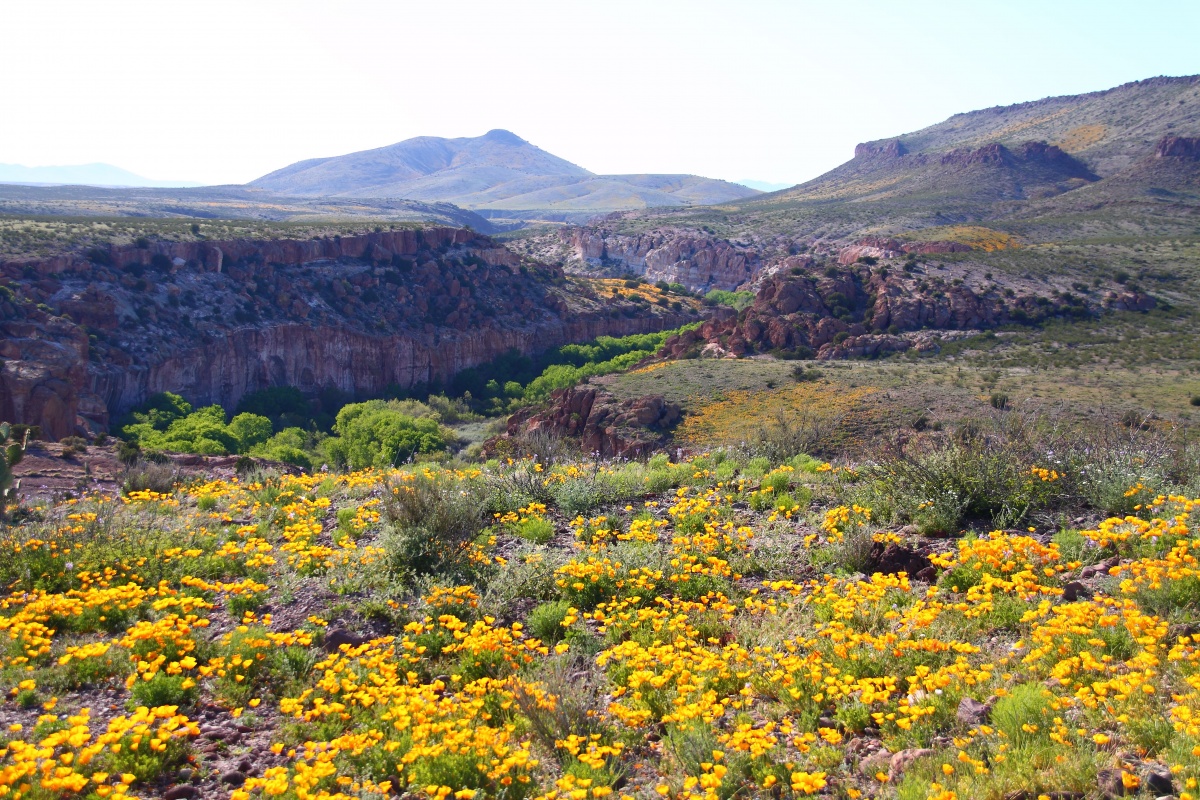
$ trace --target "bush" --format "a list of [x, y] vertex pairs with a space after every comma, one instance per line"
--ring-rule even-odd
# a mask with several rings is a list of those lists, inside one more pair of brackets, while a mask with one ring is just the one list
[[123, 484], [122, 490], [125, 495], [135, 491], [151, 491], [161, 494], [169, 494], [173, 492], [175, 484], [179, 478], [179, 473], [174, 467], [166, 464], [148, 463], [137, 469], [132, 469], [126, 474]]
[[751, 305], [756, 295], [749, 291], [732, 291], [713, 289], [705, 295], [704, 300], [711, 305], [724, 305], [732, 307], [739, 311]]
[[383, 536], [383, 543], [392, 571], [402, 575], [429, 575], [460, 567], [468, 550], [482, 530], [486, 503], [480, 488], [467, 480], [460, 481], [451, 476], [418, 474], [404, 476], [388, 485], [390, 490], [385, 496], [384, 513], [392, 530]]
[[309, 470], [315, 465], [309, 452], [313, 446], [310, 435], [299, 428], [286, 428], [263, 442], [251, 448], [248, 454], [259, 458], [291, 464]]
[[792, 376], [795, 381], [800, 382], [810, 382], [819, 380], [823, 377], [823, 373], [819, 370], [815, 368], [810, 369], [802, 365], [797, 365], [792, 371]]
[[801, 453], [821, 452], [822, 448], [833, 447], [832, 435], [842, 421], [842, 415], [825, 415], [814, 411], [792, 412], [779, 408], [762, 428], [756, 432], [748, 447], [749, 455], [767, 458], [772, 463], [782, 463]]
[[996, 701], [991, 714], [991, 723], [998, 729], [1003, 732], [1014, 748], [1021, 748], [1043, 741], [1048, 741], [1048, 733], [1053, 730], [1054, 709], [1052, 705], [1053, 695], [1040, 683], [1031, 682], [1017, 685], [1005, 696]]
[[225, 423], [225, 411], [219, 406], [214, 405], [192, 412], [186, 416], [174, 419], [162, 430], [150, 422], [127, 425], [121, 432], [137, 441], [144, 450], [192, 453], [207, 455], [224, 455], [238, 451], [239, 441], [236, 435], [229, 430]]
[[1057, 477], [1035, 473], [1032, 468], [1042, 466], [1046, 451], [1036, 432], [1020, 424], [1002, 428], [987, 428], [981, 423], [964, 424], [955, 436], [924, 439], [910, 445], [902, 445], [889, 457], [868, 472], [877, 481], [876, 490], [894, 502], [898, 512], [931, 533], [953, 533], [969, 519], [979, 519], [996, 528], [1014, 528], [1035, 511], [1049, 507], [1053, 501], [1068, 499], [1069, 487], [1060, 473]]
[[[162, 706], [189, 706], [194, 702], [197, 695], [197, 688], [195, 680], [182, 675], [172, 676], [162, 672], [157, 672], [150, 681], [137, 680], [132, 687], [131, 696], [135, 703], [151, 708]], [[185, 683], [191, 685], [185, 687]]]
[[562, 625], [570, 606], [565, 600], [557, 600], [544, 603], [534, 608], [527, 620], [526, 626], [530, 633], [544, 643], [555, 644], [566, 636], [566, 630]]
[[267, 417], [250, 413], [244, 412], [235, 416], [227, 427], [227, 431], [237, 440], [237, 447], [236, 452], [243, 453], [247, 452], [252, 448], [267, 441], [272, 435], [273, 430], [271, 421]]
[[334, 428], [336, 436], [322, 441], [321, 451], [329, 462], [337, 467], [359, 470], [371, 467], [386, 468], [397, 466], [415, 455], [444, 451], [454, 437], [432, 417], [415, 418], [401, 412], [398, 401], [375, 401], [347, 405], [339, 411]]
[[141, 456], [141, 450], [136, 441], [122, 441], [118, 444], [117, 451], [117, 457], [120, 462], [127, 466], [132, 466], [137, 463]]
[[555, 531], [553, 524], [548, 520], [542, 517], [531, 517], [514, 524], [513, 528], [514, 532], [518, 537], [535, 544], [545, 544], [553, 538]]

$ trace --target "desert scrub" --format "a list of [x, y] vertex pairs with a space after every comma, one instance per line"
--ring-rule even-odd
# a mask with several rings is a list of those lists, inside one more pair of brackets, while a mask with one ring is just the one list
[[891, 457], [872, 467], [866, 474], [874, 491], [888, 500], [899, 517], [930, 533], [955, 533], [969, 520], [980, 520], [994, 528], [1011, 528], [1024, 522], [1030, 515], [1067, 499], [1067, 472], [1034, 462], [1038, 452], [1022, 439], [995, 437], [979, 438], [972, 432], [960, 436], [929, 439], [898, 449]]
[[486, 500], [478, 471], [458, 472], [426, 470], [416, 473], [401, 473], [390, 482], [383, 504], [383, 514], [392, 526], [381, 541], [392, 569], [400, 574], [423, 575], [466, 568], [470, 564], [477, 538], [482, 531]]

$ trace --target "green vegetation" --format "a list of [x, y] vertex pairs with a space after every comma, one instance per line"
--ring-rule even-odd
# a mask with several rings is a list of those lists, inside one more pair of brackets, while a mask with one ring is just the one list
[[6, 516], [9, 505], [14, 503], [17, 498], [16, 493], [16, 485], [13, 470], [23, 458], [27, 440], [27, 434], [22, 436], [20, 440], [9, 441], [12, 430], [12, 426], [8, 423], [0, 423], [0, 521]]
[[730, 306], [739, 311], [751, 305], [754, 301], [755, 293], [750, 291], [732, 291], [715, 289], [710, 291], [705, 295], [704, 299], [707, 304]]
[[[312, 776], [379, 796], [393, 789], [489, 800], [528, 800], [571, 784], [603, 797], [631, 773], [677, 800], [688, 797], [671, 789], [704, 780], [716, 798], [808, 797], [834, 785], [846, 795], [910, 798], [1121, 795], [1113, 785], [1173, 793], [1200, 777], [1199, 673], [1191, 628], [1200, 585], [1194, 553], [1200, 505], [1192, 500], [1197, 453], [1152, 431], [1134, 430], [1125, 450], [1086, 430], [1091, 448], [1074, 447], [1045, 419], [1020, 427], [998, 415], [992, 428], [928, 433], [931, 450], [833, 465], [799, 454], [784, 461], [731, 448], [677, 461], [660, 452], [644, 462], [513, 461], [299, 475], [257, 474], [252, 482], [195, 478], [132, 492], [119, 504], [98, 496], [31, 506], [3, 534], [0, 576], [15, 600], [0, 611], [12, 642], [0, 654], [10, 716], [0, 784], [11, 790], [29, 773], [88, 788], [127, 785], [142, 796], [225, 769], [232, 729], [296, 754], [268, 772], [231, 775], [250, 794], [307, 794]], [[901, 528], [919, 495], [961, 494], [965, 485], [986, 501], [958, 540], [913, 539]], [[1137, 465], [1143, 503], [1128, 518], [1108, 520], [1083, 488], [1121, 455]], [[421, 412], [413, 400], [346, 405], [334, 427], [345, 437], [357, 421]], [[1021, 520], [1039, 533], [990, 531], [1000, 511], [1028, 499], [1021, 474], [1047, 486]], [[153, 410], [190, 416], [196, 412], [164, 397]], [[84, 715], [100, 695], [109, 713]], [[93, 575], [126, 577], [99, 587]]]
[[431, 413], [415, 417], [405, 412], [405, 404], [395, 401], [376, 400], [343, 406], [332, 429], [335, 435], [322, 441], [321, 451], [333, 466], [358, 470], [370, 467], [385, 468], [396, 466], [417, 455], [427, 455], [444, 451], [455, 437], [441, 425], [437, 416]]
[[266, 417], [244, 412], [235, 416], [227, 424], [225, 410], [216, 405], [194, 410], [182, 397], [169, 393], [163, 393], [153, 397], [138, 409], [132, 412], [120, 429], [121, 435], [148, 451], [164, 451], [213, 455], [249, 452], [255, 446], [265, 443], [272, 435], [271, 421]]
[[[165, 393], [155, 396], [128, 416], [119, 432], [130, 443], [147, 452], [174, 452], [213, 455], [245, 454], [311, 468], [319, 458], [341, 468], [392, 467], [415, 456], [444, 452], [455, 440], [454, 434], [442, 425], [443, 416], [432, 406], [415, 401], [372, 401], [341, 406], [329, 435], [313, 427], [307, 430], [292, 425], [275, 432], [271, 418], [242, 410], [227, 423], [224, 409], [215, 405], [195, 410], [177, 394]], [[242, 405], [270, 412], [281, 407], [299, 410], [302, 399], [295, 390], [284, 389], [258, 393]], [[301, 416], [300, 412], [284, 410], [275, 415], [276, 427]], [[455, 405], [443, 398], [442, 408], [453, 409]], [[270, 398], [283, 400], [272, 406]]]
[[667, 339], [695, 325], [665, 331], [621, 337], [600, 337], [591, 343], [565, 345], [530, 359], [512, 350], [492, 363], [460, 372], [452, 383], [453, 392], [468, 402], [477, 411], [491, 415], [510, 413], [518, 407], [543, 400], [554, 390], [573, 386], [586, 378], [624, 371], [640, 361], [655, 354]]

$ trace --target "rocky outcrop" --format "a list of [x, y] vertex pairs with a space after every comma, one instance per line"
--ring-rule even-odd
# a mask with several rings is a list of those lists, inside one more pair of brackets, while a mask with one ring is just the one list
[[1139, 292], [1107, 292], [1102, 300], [1102, 304], [1105, 309], [1115, 311], [1135, 311], [1142, 312], [1152, 310], [1157, 305], [1153, 297]]
[[878, 158], [893, 159], [905, 155], [908, 151], [898, 139], [885, 142], [861, 143], [856, 145], [854, 155], [855, 159]]
[[83, 256], [0, 265], [5, 284], [0, 296], [0, 419], [39, 425], [51, 439], [105, 427], [111, 419], [160, 391], [177, 392], [195, 404], [234, 406], [244, 393], [271, 386], [293, 385], [311, 393], [332, 387], [349, 396], [376, 396], [391, 388], [446, 383], [459, 371], [491, 361], [511, 349], [531, 353], [570, 342], [660, 330], [695, 319], [693, 312], [641, 306], [616, 298], [588, 298], [567, 292], [561, 269], [521, 259], [488, 238], [460, 229], [433, 228], [310, 241], [155, 243]]
[[[961, 282], [916, 276], [900, 271], [857, 266], [816, 276], [809, 274], [777, 274], [764, 281], [752, 305], [736, 315], [710, 319], [697, 328], [667, 340], [660, 355], [671, 357], [743, 355], [775, 351], [802, 352], [822, 360], [876, 355], [913, 349], [925, 351], [936, 350], [943, 341], [973, 334], [1009, 322], [1032, 322], [1062, 313], [1088, 313], [1070, 296], [1043, 297], [1025, 294], [1008, 297], [995, 289], [979, 293]], [[1137, 303], [1153, 303], [1151, 298], [1129, 296], [1118, 301], [1115, 296], [1108, 306], [1131, 308]]]
[[[48, 259], [13, 259], [2, 264], [6, 273], [32, 266], [40, 276], [68, 273], [85, 274], [106, 267], [124, 270], [134, 265], [149, 266], [159, 257], [168, 259], [172, 266], [220, 272], [226, 263], [263, 263], [295, 266], [324, 260], [370, 258], [378, 262], [390, 261], [393, 256], [411, 256], [426, 248], [439, 248], [464, 244], [483, 239], [468, 229], [434, 227], [430, 228], [410, 228], [351, 236], [336, 236], [302, 240], [296, 239], [196, 241], [150, 241], [141, 246], [135, 244], [94, 248], [85, 253], [64, 254]], [[516, 255], [500, 246], [482, 247], [504, 263], [516, 264]]]
[[905, 254], [928, 255], [961, 252], [969, 252], [973, 249], [968, 245], [959, 242], [945, 241], [906, 242], [895, 239], [879, 237], [866, 237], [853, 244], [839, 250], [837, 259], [839, 264], [844, 265], [853, 264], [861, 258], [868, 257], [878, 259], [895, 258]]
[[1175, 157], [1196, 160], [1200, 160], [1200, 137], [1167, 136], [1161, 139], [1156, 146], [1154, 156], [1158, 158]]
[[714, 289], [734, 290], [751, 279], [760, 265], [757, 251], [742, 247], [703, 233], [661, 230], [639, 235], [623, 235], [604, 228], [563, 228], [559, 233], [562, 244], [566, 246], [570, 258], [593, 267], [608, 267], [641, 275], [651, 282], [663, 281], [682, 284], [690, 290], [702, 292]]
[[[541, 431], [559, 437], [578, 438], [582, 451], [604, 458], [640, 456], [652, 450], [661, 443], [664, 433], [680, 419], [680, 406], [666, 402], [661, 395], [621, 400], [595, 386], [582, 385], [554, 391], [545, 407], [525, 409], [510, 417], [505, 436], [510, 439]], [[498, 449], [494, 441], [488, 449]]]
[[1019, 163], [1052, 169], [1061, 178], [1077, 178], [1091, 181], [1098, 179], [1086, 165], [1058, 147], [1042, 141], [1026, 141], [1012, 150], [1001, 144], [993, 142], [976, 149], [959, 148], [943, 154], [940, 158], [940, 164], [962, 168], [978, 165], [999, 165], [1012, 166]]

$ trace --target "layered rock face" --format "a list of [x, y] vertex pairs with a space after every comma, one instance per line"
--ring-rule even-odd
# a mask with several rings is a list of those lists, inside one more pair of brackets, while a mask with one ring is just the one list
[[1167, 136], [1160, 140], [1155, 149], [1155, 158], [1161, 158], [1176, 157], [1196, 160], [1200, 160], [1200, 137]]
[[5, 287], [0, 291], [0, 419], [37, 425], [52, 439], [100, 427], [156, 392], [174, 391], [196, 404], [236, 405], [242, 394], [271, 386], [293, 385], [312, 392], [331, 387], [353, 396], [379, 395], [389, 388], [446, 382], [463, 369], [485, 363], [511, 349], [527, 353], [597, 337], [662, 330], [695, 319], [692, 313], [634, 306], [623, 301], [583, 297], [565, 290], [562, 269], [523, 260], [492, 240], [463, 229], [431, 228], [308, 241], [160, 243], [48, 260], [0, 264]]
[[[681, 410], [677, 405], [666, 402], [662, 396], [651, 396], [635, 399], [619, 400], [596, 386], [581, 385], [554, 391], [544, 407], [524, 409], [510, 417], [507, 426], [506, 437], [512, 438], [540, 431], [559, 437], [577, 437], [584, 452], [597, 454], [602, 458], [635, 457], [651, 451], [660, 443], [663, 433], [680, 420]], [[491, 442], [489, 449], [497, 449], [496, 442]]]
[[737, 247], [729, 242], [702, 234], [664, 230], [634, 236], [618, 234], [603, 228], [570, 228], [559, 231], [560, 240], [568, 249], [571, 257], [594, 267], [614, 267], [641, 275], [651, 282], [663, 281], [682, 284], [690, 290], [703, 292], [713, 289], [733, 290], [750, 280], [760, 265], [757, 252], [751, 249]]

